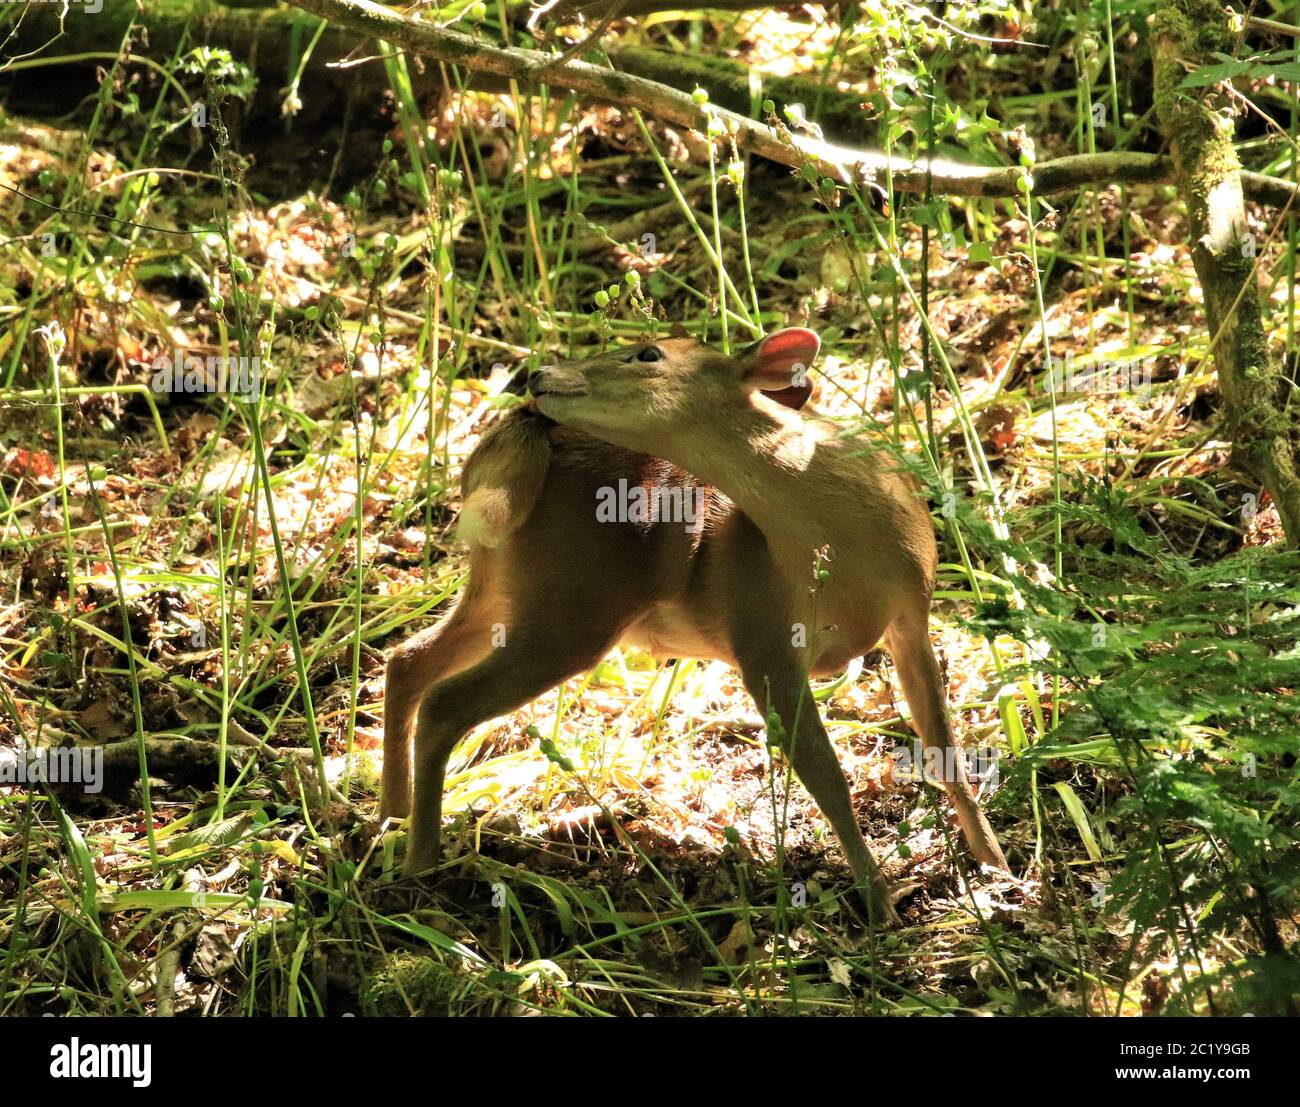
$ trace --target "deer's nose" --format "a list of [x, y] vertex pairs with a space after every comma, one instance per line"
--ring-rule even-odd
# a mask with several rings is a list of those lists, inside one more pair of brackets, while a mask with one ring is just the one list
[[546, 391], [546, 384], [547, 374], [554, 369], [554, 365], [543, 365], [532, 370], [529, 374], [527, 380], [529, 391], [536, 395]]

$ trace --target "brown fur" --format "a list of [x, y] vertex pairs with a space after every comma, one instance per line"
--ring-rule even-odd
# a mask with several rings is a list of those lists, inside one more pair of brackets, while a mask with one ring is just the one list
[[[817, 351], [811, 332], [786, 331], [731, 359], [686, 338], [661, 341], [653, 365], [636, 360], [639, 348], [541, 371], [534, 380], [540, 410], [513, 412], [485, 437], [466, 465], [463, 483], [471, 580], [453, 612], [436, 627], [403, 643], [391, 654], [385, 703], [383, 814], [409, 817], [408, 873], [437, 865], [443, 777], [450, 749], [471, 726], [514, 709], [596, 662], [620, 640], [662, 656], [716, 658], [737, 666], [761, 710], [779, 715], [793, 767], [834, 828], [877, 920], [893, 919], [885, 882], [856, 823], [847, 785], [806, 683], [809, 672], [835, 671], [885, 636], [923, 741], [943, 747], [953, 744], [942, 681], [926, 632], [936, 553], [929, 515], [912, 482], [869, 444], [841, 442], [832, 431], [782, 405], [800, 406], [808, 390], [802, 379], [784, 379], [794, 356]], [[680, 521], [602, 522], [595, 516], [598, 493], [622, 480], [650, 489], [700, 490], [705, 518], [694, 533]], [[970, 848], [980, 862], [1006, 867], [995, 838], [963, 778], [944, 782]], [[830, 575], [819, 583], [812, 574], [817, 558]]]

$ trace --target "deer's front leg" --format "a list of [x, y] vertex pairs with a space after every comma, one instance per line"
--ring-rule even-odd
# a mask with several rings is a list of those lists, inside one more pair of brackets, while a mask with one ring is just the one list
[[[800, 655], [792, 645], [791, 623], [780, 612], [755, 606], [755, 597], [779, 595], [774, 587], [761, 590], [754, 586], [743, 601], [737, 592], [732, 609], [732, 644], [747, 689], [765, 718], [775, 713], [783, 732], [782, 745], [794, 771], [834, 830], [862, 892], [871, 921], [877, 925], [892, 925], [899, 921], [890, 901], [889, 887], [857, 823], [848, 782], [820, 718]], [[748, 576], [756, 567], [751, 551]]]
[[975, 797], [966, 774], [964, 758], [953, 734], [942, 676], [928, 636], [928, 606], [918, 605], [918, 611], [900, 620], [888, 632], [888, 643], [915, 726], [925, 747], [937, 750], [943, 770], [943, 785], [954, 808], [964, 838], [972, 856], [978, 863], [1006, 871], [1009, 867], [993, 830]]

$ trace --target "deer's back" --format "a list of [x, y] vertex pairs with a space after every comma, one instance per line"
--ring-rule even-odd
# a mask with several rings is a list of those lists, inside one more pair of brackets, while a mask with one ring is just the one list
[[[491, 574], [506, 595], [542, 590], [558, 597], [568, 595], [576, 580], [588, 607], [625, 607], [629, 624], [650, 606], [674, 603], [688, 591], [702, 551], [720, 523], [736, 510], [724, 496], [666, 461], [616, 447], [562, 426], [531, 410], [518, 409], [499, 421], [484, 437], [466, 463], [462, 478], [463, 509], [460, 533], [470, 546], [472, 571]], [[662, 490], [670, 504], [690, 505], [691, 518], [646, 518], [634, 505], [649, 502]]]

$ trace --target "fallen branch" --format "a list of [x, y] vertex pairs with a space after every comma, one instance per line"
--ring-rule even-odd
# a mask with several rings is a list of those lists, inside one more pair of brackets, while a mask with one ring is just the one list
[[[574, 60], [551, 66], [552, 57], [539, 51], [498, 46], [470, 35], [417, 22], [367, 0], [289, 0], [292, 4], [353, 32], [392, 43], [398, 47], [471, 70], [490, 73], [525, 84], [539, 81], [618, 106], [641, 110], [661, 120], [701, 131], [707, 124], [706, 110], [695, 104], [687, 93], [647, 79]], [[718, 106], [706, 109], [735, 134], [738, 148], [795, 169], [811, 163], [821, 175], [859, 184], [891, 178], [894, 191], [922, 194], [928, 186], [938, 195], [996, 198], [1017, 195], [1024, 170], [1016, 166], [991, 167], [968, 165], [944, 159], [916, 162], [840, 145], [764, 124]], [[1086, 185], [1169, 181], [1174, 173], [1168, 158], [1149, 154], [1119, 152], [1065, 157], [1041, 163], [1033, 171], [1033, 191], [1037, 196], [1065, 192]], [[1287, 181], [1258, 174], [1242, 174], [1247, 196], [1268, 204], [1284, 204], [1297, 189]]]
[[[694, 11], [707, 10], [745, 11], [769, 8], [799, 8], [799, 3], [762, 3], [757, 0], [627, 0], [626, 4], [620, 6], [620, 14], [627, 17], [647, 15], [668, 11]], [[581, 15], [589, 19], [602, 16], [613, 7], [617, 0], [560, 0], [545, 14], [552, 23]]]

